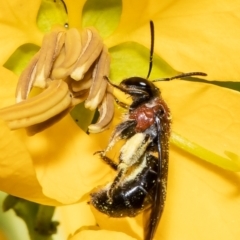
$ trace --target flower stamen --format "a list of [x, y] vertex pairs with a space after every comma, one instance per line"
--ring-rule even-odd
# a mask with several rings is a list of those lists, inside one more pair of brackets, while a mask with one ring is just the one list
[[[114, 112], [112, 92], [108, 86], [106, 79], [104, 77], [109, 75], [110, 67], [110, 59], [108, 51], [97, 31], [93, 28], [88, 28], [80, 32], [76, 27], [69, 30], [58, 28], [44, 36], [42, 46], [38, 53], [32, 59], [27, 67], [20, 76], [16, 92], [16, 98], [17, 104], [0, 110], [0, 117], [7, 121], [11, 129], [15, 129], [25, 127], [29, 127], [38, 124], [44, 124], [49, 119], [55, 117], [66, 110], [70, 111], [72, 107], [81, 102], [85, 101], [85, 107], [91, 110], [99, 109], [100, 113], [99, 119], [96, 125], [91, 125], [91, 132], [99, 132], [104, 130], [110, 123], [113, 117]], [[33, 87], [38, 87], [43, 89], [42, 93], [32, 98], [28, 98], [29, 93]], [[45, 128], [40, 126], [39, 130]]]
[[6, 121], [11, 129], [15, 129], [22, 128], [37, 124], [45, 121], [54, 116], [58, 114], [67, 108], [71, 107], [72, 97], [69, 91], [67, 83], [61, 80], [57, 80], [55, 81], [51, 81], [45, 91], [44, 91], [38, 95], [27, 100], [16, 104], [9, 107], [4, 108], [0, 110], [0, 118]]

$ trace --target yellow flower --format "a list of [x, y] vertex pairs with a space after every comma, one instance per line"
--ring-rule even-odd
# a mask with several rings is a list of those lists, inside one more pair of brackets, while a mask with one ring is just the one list
[[[173, 123], [172, 127], [173, 137], [171, 141], [168, 192], [166, 206], [155, 239], [210, 239], [238, 239], [240, 235], [238, 224], [240, 219], [239, 174], [215, 166], [201, 160], [201, 158], [233, 170], [239, 170], [238, 166], [240, 153], [238, 142], [240, 135], [239, 104], [240, 94], [235, 91], [208, 84], [173, 80], [169, 82], [162, 82], [157, 84], [172, 113]], [[81, 229], [71, 239], [118, 239], [142, 239], [142, 214], [135, 219], [111, 219], [97, 212], [86, 204], [90, 191], [96, 186], [104, 184], [112, 179], [113, 174], [93, 153], [106, 146], [112, 128], [101, 134], [89, 136], [79, 129], [69, 115], [50, 128], [32, 137], [28, 137], [23, 130], [11, 132], [3, 121], [0, 122], [1, 134], [0, 147], [1, 151], [0, 162], [0, 189], [11, 194], [37, 202], [52, 205], [62, 205], [80, 202], [79, 204], [61, 207], [64, 225], [67, 233], [73, 233], [79, 228]], [[153, 20], [155, 25], [155, 52], [179, 72], [200, 71], [208, 73], [209, 79], [220, 80], [239, 80], [240, 68], [238, 40], [240, 36], [239, 27], [239, 7], [233, 2], [221, 1], [216, 2], [202, 1], [198, 3], [185, 0], [160, 3], [156, 1], [123, 0], [122, 5], [122, 13], [119, 25], [114, 33], [106, 37], [105, 44], [109, 47], [113, 60], [111, 78], [117, 81], [135, 75], [146, 76], [149, 61], [143, 49], [135, 44], [136, 49], [140, 49], [140, 62], [130, 51], [132, 44], [125, 41], [134, 41], [149, 48], [149, 19]], [[42, 35], [38, 29], [35, 21], [40, 2], [28, 3], [18, 0], [11, 0], [3, 2], [1, 22], [0, 42], [2, 49], [0, 60], [3, 65], [17, 47], [25, 43], [40, 44]], [[1, 66], [0, 108], [13, 104], [17, 77]], [[85, 1], [66, 0], [70, 26], [80, 27], [81, 11]], [[163, 70], [159, 64], [159, 57], [155, 62], [151, 79], [162, 77], [174, 71], [165, 64]], [[200, 148], [191, 150], [191, 143]], [[114, 122], [120, 121], [119, 112]], [[128, 48], [128, 52], [124, 52], [124, 47]], [[99, 228], [94, 227], [97, 223]], [[185, 139], [190, 141], [185, 143]], [[217, 161], [211, 157], [216, 157]]]

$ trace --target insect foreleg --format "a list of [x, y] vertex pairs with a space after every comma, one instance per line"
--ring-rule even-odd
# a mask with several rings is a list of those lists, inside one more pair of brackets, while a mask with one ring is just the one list
[[127, 110], [129, 110], [129, 105], [125, 103], [120, 101], [116, 98], [115, 97], [115, 101], [117, 104], [118, 105], [123, 108]]

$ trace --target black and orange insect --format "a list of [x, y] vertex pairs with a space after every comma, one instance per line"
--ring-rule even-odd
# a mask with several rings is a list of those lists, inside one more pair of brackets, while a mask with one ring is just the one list
[[[127, 94], [132, 98], [132, 104], [129, 106], [117, 100], [117, 103], [128, 110], [125, 120], [116, 127], [105, 150], [98, 152], [103, 160], [111, 166], [118, 173], [112, 182], [97, 190], [91, 194], [91, 204], [101, 212], [112, 217], [133, 217], [145, 210], [150, 209], [150, 217], [146, 221], [144, 240], [152, 240], [159, 223], [163, 210], [167, 192], [168, 158], [169, 160], [169, 142], [171, 126], [171, 117], [170, 110], [163, 98], [160, 91], [148, 78], [151, 72], [154, 43], [154, 26], [152, 21], [150, 22], [151, 34], [151, 46], [149, 71], [146, 79], [139, 77], [131, 77], [124, 80], [118, 85], [112, 84], [109, 79], [105, 77], [109, 84]], [[106, 153], [114, 146], [116, 142], [123, 139], [126, 140], [120, 151], [118, 164], [107, 157]], [[178, 78], [197, 75], [206, 76], [206, 74], [201, 72], [192, 72], [190, 73], [185, 73], [169, 78], [159, 79], [154, 81], [166, 81]]]

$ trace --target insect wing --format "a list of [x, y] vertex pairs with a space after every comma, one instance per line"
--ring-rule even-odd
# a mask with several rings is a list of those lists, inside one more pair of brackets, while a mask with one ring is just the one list
[[150, 211], [148, 220], [145, 224], [145, 232], [144, 230], [145, 235], [144, 240], [152, 240], [159, 223], [163, 210], [166, 198], [167, 184], [168, 168], [169, 152], [168, 154], [169, 146], [170, 123], [167, 117], [162, 119], [156, 117], [157, 131], [158, 139], [157, 143], [158, 163], [158, 177], [156, 185], [154, 190], [153, 197], [152, 205]]

